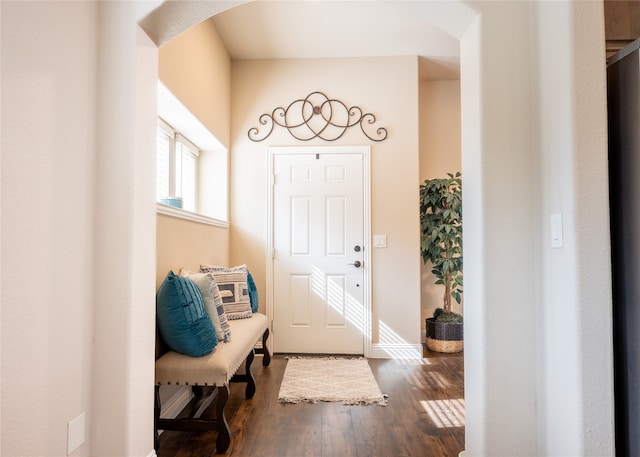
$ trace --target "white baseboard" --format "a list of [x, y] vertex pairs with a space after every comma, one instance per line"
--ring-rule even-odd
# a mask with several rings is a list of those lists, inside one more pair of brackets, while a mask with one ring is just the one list
[[[176, 391], [172, 396], [167, 399], [161, 407], [160, 418], [175, 419], [178, 415], [190, 401], [193, 396], [191, 388], [186, 386], [183, 386]], [[155, 451], [147, 457], [156, 457]], [[162, 434], [165, 430], [160, 430], [158, 434]]]
[[193, 396], [192, 391], [190, 387], [185, 386], [181, 388], [170, 397], [161, 408], [161, 418], [167, 418], [172, 419], [176, 417], [184, 408], [189, 402]]
[[371, 358], [380, 358], [403, 359], [422, 359], [423, 349], [422, 344], [394, 344], [374, 343], [371, 347]]
[[155, 451], [156, 450], [152, 450], [147, 456], [148, 457], [157, 457], [157, 455]]

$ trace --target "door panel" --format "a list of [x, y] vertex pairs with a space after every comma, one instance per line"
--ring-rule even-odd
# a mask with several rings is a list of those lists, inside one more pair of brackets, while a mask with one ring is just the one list
[[325, 305], [325, 314], [326, 318], [325, 323], [325, 327], [342, 328], [346, 328], [348, 324], [346, 320], [346, 314], [347, 314], [345, 293], [346, 287], [346, 277], [343, 275], [333, 275], [327, 277], [327, 287], [325, 291], [326, 300]]
[[291, 235], [291, 257], [308, 257], [311, 253], [311, 242], [310, 238], [311, 228], [310, 214], [311, 210], [310, 206], [311, 202], [309, 196], [292, 196], [290, 205]]
[[293, 304], [290, 306], [291, 314], [289, 325], [293, 327], [310, 327], [312, 323], [311, 292], [311, 275], [300, 275], [292, 274], [290, 277], [290, 302]]
[[362, 154], [353, 153], [311, 154], [274, 154], [273, 223], [273, 336], [274, 352], [363, 354], [363, 333], [364, 279], [363, 250], [355, 251], [354, 246], [364, 246], [364, 170]]
[[344, 197], [326, 197], [326, 252], [327, 256], [332, 257], [339, 256], [344, 257], [346, 253], [346, 233], [347, 228], [346, 213], [346, 201]]

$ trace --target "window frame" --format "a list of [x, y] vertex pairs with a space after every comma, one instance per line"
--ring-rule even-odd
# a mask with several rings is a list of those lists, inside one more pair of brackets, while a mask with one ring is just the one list
[[[196, 196], [195, 211], [178, 208], [158, 202], [159, 196], [156, 189], [157, 213], [169, 216], [221, 227], [229, 228], [229, 155], [228, 148], [215, 137], [182, 103], [167, 87], [162, 81], [158, 80], [157, 94], [158, 98], [158, 106], [157, 117], [165, 123], [169, 130], [182, 135], [193, 146], [199, 151], [197, 170], [195, 177], [195, 190]], [[175, 161], [175, 155], [168, 160]]]

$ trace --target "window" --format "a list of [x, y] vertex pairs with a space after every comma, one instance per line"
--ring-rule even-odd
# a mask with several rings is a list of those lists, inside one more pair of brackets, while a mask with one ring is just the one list
[[183, 209], [197, 213], [197, 191], [198, 159], [200, 151], [187, 139], [178, 133], [169, 125], [159, 118], [157, 141], [157, 163], [156, 198], [159, 202], [168, 202], [172, 199], [181, 199]]
[[[228, 226], [228, 150], [187, 108], [162, 82], [158, 80], [158, 112], [156, 186], [157, 213], [165, 215], [213, 225]], [[182, 199], [182, 209], [162, 203], [165, 198], [177, 197]]]
[[156, 181], [156, 200], [159, 201], [170, 196], [170, 153], [172, 137], [172, 133], [167, 129], [162, 128], [162, 121], [158, 121], [157, 148]]

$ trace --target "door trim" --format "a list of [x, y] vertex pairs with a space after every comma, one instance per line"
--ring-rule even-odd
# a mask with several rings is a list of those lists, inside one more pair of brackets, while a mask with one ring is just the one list
[[372, 246], [371, 239], [371, 190], [370, 179], [371, 175], [370, 156], [370, 146], [333, 146], [329, 147], [315, 146], [302, 146], [298, 147], [268, 147], [267, 185], [268, 189], [267, 220], [266, 291], [266, 314], [268, 319], [271, 336], [268, 341], [268, 349], [273, 353], [273, 343], [277, 335], [273, 332], [274, 302], [273, 271], [274, 249], [273, 219], [274, 211], [273, 199], [274, 195], [274, 160], [277, 155], [289, 155], [342, 154], [361, 154], [363, 159], [363, 232], [364, 249], [363, 254], [363, 261], [365, 266], [363, 298], [364, 316], [362, 327], [364, 357], [370, 357], [372, 350], [371, 325], [371, 276], [372, 272], [371, 255]]

